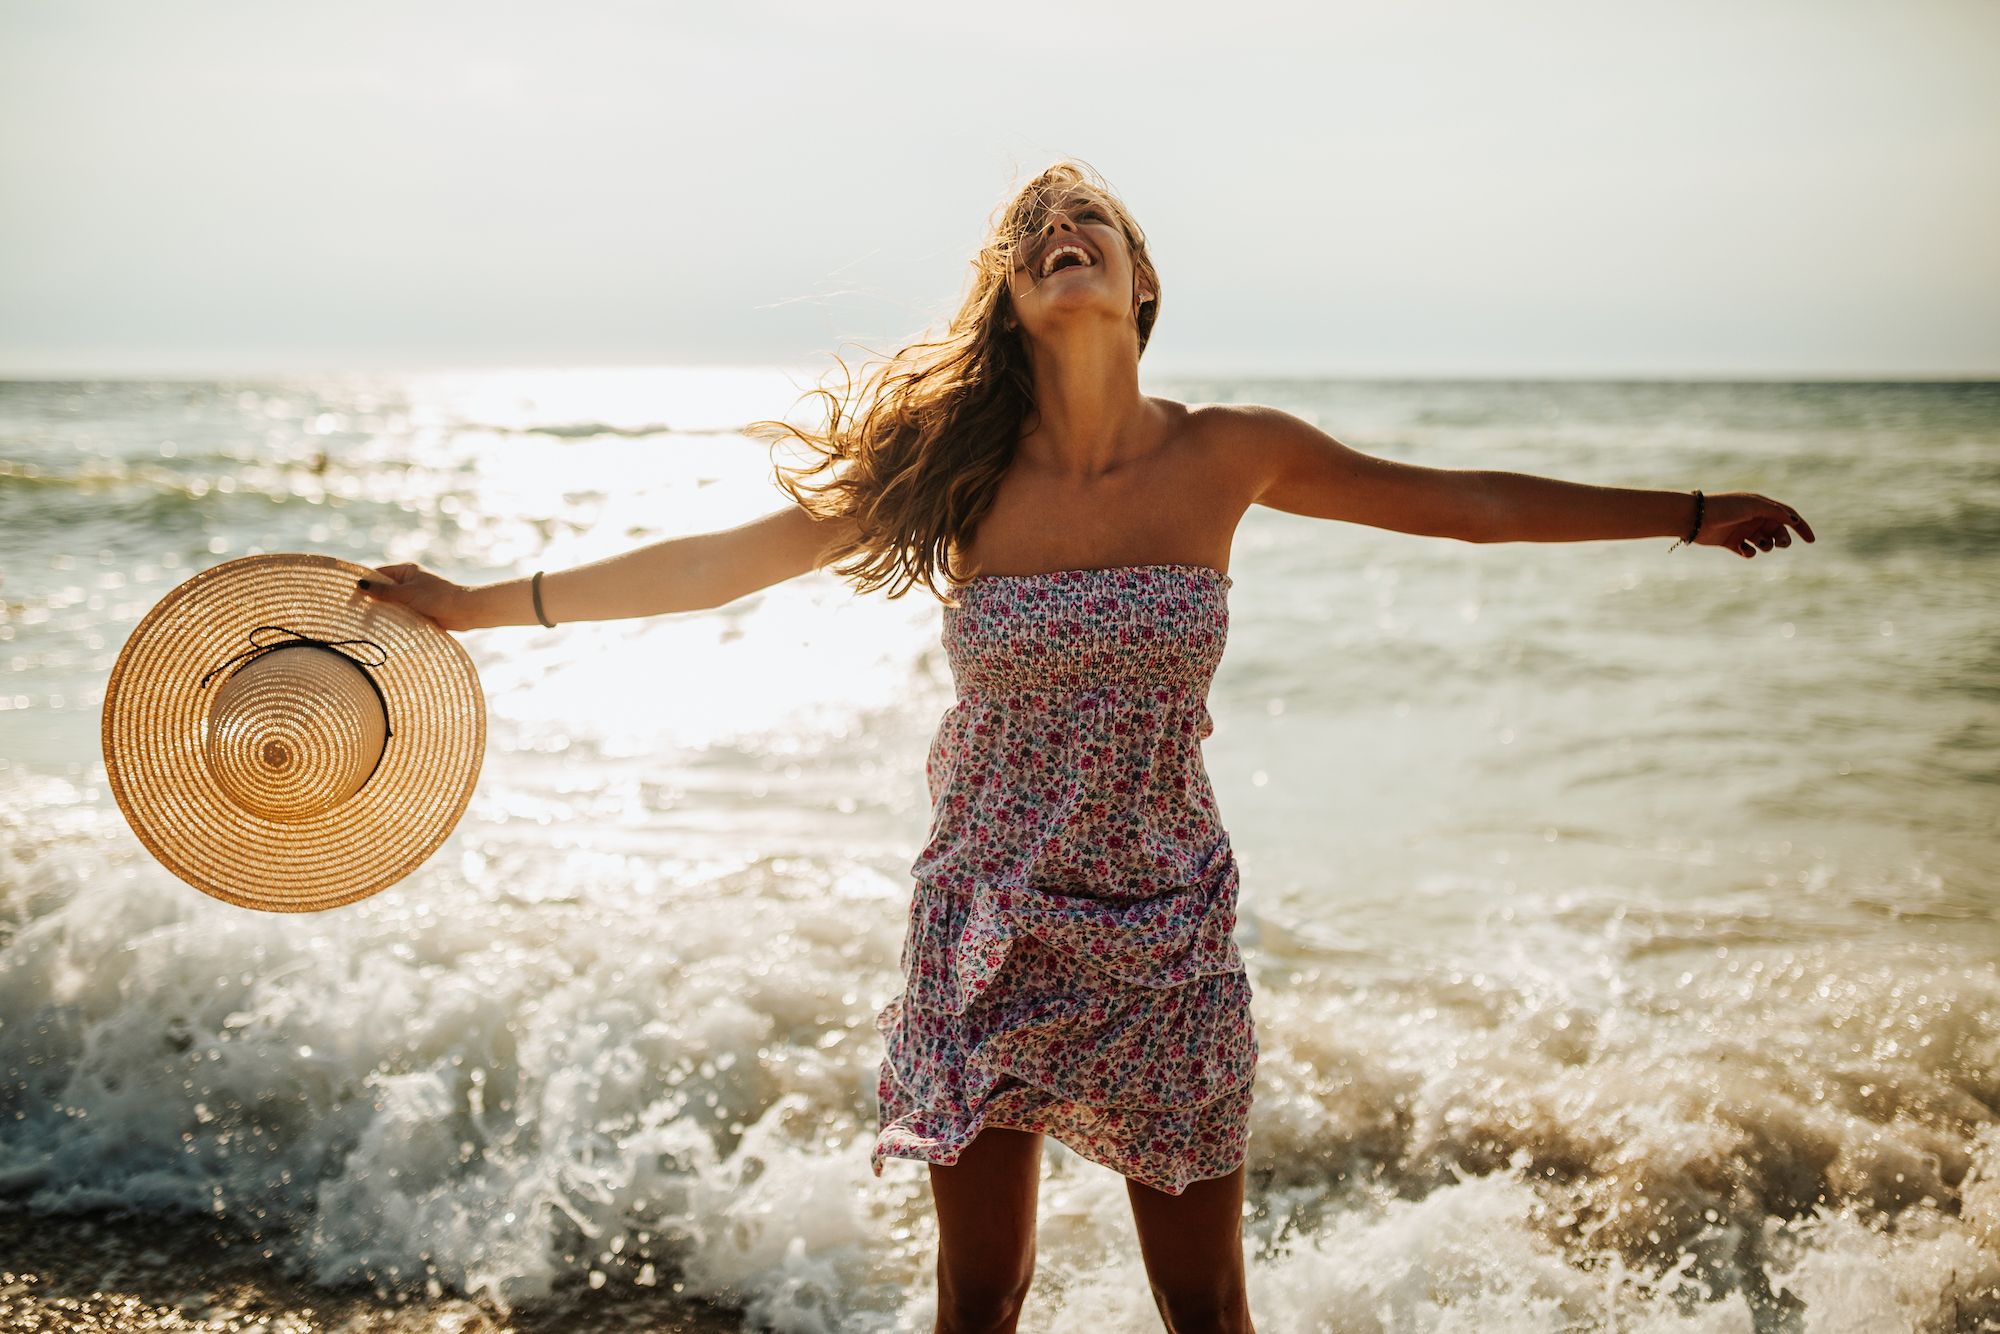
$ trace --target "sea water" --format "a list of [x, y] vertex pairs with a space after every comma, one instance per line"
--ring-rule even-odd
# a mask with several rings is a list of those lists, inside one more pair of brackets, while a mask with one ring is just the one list
[[[1251, 1300], [1267, 1331], [1946, 1331], [2000, 1319], [2000, 385], [1180, 380], [1146, 385], [1175, 400], [1269, 402], [1383, 458], [1621, 486], [1761, 492], [1801, 511], [1819, 538], [1750, 559], [1668, 540], [1475, 545], [1253, 509], [1231, 551], [1231, 625], [1204, 752], [1243, 875], [1240, 929], [1262, 1052], [1248, 1163]], [[880, 1006], [895, 992], [911, 861], [927, 830], [924, 747], [952, 695], [933, 598], [865, 596], [819, 571], [710, 610], [640, 620], [466, 632], [491, 710], [485, 770], [462, 824], [418, 872], [374, 897], [316, 916], [260, 915], [202, 896], [150, 859], [107, 790], [98, 735], [105, 679], [132, 626], [172, 587], [207, 566], [257, 551], [317, 551], [483, 583], [738, 523], [787, 504], [745, 422], [793, 412], [804, 374], [692, 369], [196, 382], [0, 383], [0, 1204], [46, 1214], [102, 1208], [239, 1218], [282, 1240], [277, 1259], [312, 1277], [530, 1300], [562, 1283], [669, 1288], [740, 1307], [747, 1329], [928, 1331], [936, 1237], [921, 1163], [869, 1175]], [[1158, 1329], [1119, 1177], [1050, 1142], [1042, 1169], [1038, 1271], [1023, 1330]]]

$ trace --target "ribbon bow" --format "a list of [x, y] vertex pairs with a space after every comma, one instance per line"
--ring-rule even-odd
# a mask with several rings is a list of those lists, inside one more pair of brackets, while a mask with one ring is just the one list
[[[388, 655], [386, 648], [375, 641], [364, 639], [329, 641], [278, 625], [262, 625], [251, 630], [247, 637], [251, 645], [208, 670], [199, 681], [199, 687], [205, 688], [217, 674], [234, 666], [238, 668], [270, 652], [297, 647], [309, 647], [331, 652], [355, 664], [376, 694], [383, 708], [386, 735], [393, 735], [393, 729], [388, 726], [389, 711], [386, 697], [369, 668], [385, 666]], [[379, 657], [371, 662], [344, 649], [349, 645], [371, 647]], [[293, 637], [264, 643], [258, 637], [265, 630]]]

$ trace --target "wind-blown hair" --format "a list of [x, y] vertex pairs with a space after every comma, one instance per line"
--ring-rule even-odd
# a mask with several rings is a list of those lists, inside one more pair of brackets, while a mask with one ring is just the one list
[[811, 462], [773, 465], [778, 485], [815, 519], [852, 518], [856, 536], [828, 554], [828, 566], [864, 593], [888, 586], [892, 599], [921, 582], [943, 601], [952, 602], [936, 581], [964, 582], [957, 558], [991, 505], [1034, 409], [1034, 386], [1024, 333], [1006, 326], [1012, 305], [1008, 283], [1020, 247], [1031, 243], [1052, 208], [1089, 196], [1124, 233], [1134, 263], [1135, 279], [1153, 298], [1137, 307], [1135, 335], [1142, 356], [1160, 311], [1160, 283], [1139, 226], [1097, 171], [1072, 158], [1052, 165], [1017, 190], [989, 222], [967, 290], [943, 337], [912, 342], [886, 360], [863, 363], [860, 384], [837, 352], [840, 391], [823, 384], [802, 396], [825, 403], [825, 426], [812, 429], [773, 419], [751, 423], [746, 432], [775, 446], [790, 439], [804, 443]]

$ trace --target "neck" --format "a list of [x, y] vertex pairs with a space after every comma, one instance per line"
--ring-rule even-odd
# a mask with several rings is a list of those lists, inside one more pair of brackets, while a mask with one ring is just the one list
[[1031, 344], [1030, 359], [1035, 388], [1036, 422], [1032, 434], [1022, 439], [1017, 455], [1039, 468], [1075, 481], [1088, 481], [1113, 470], [1148, 448], [1143, 439], [1150, 409], [1138, 386], [1136, 347], [1127, 328], [1120, 339], [1078, 338], [1055, 350]]

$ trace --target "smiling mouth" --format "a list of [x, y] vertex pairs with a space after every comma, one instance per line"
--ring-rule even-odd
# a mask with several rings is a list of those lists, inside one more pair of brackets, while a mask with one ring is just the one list
[[1093, 267], [1094, 263], [1081, 247], [1072, 243], [1063, 243], [1055, 248], [1042, 262], [1038, 277], [1045, 279], [1068, 269]]

